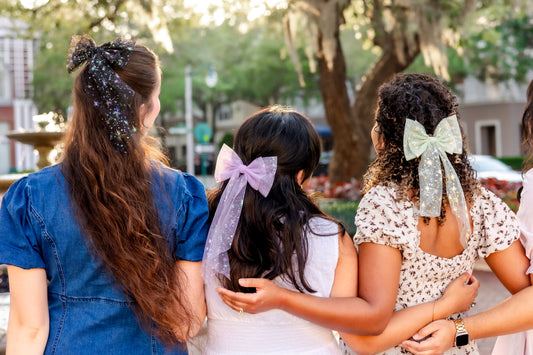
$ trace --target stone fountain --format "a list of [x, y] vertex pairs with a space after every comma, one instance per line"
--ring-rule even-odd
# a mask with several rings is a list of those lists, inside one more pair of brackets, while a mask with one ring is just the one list
[[[62, 124], [56, 125], [58, 118], [57, 114], [50, 112], [51, 113], [34, 116], [33, 119], [38, 128], [32, 131], [12, 131], [7, 133], [5, 137], [12, 139], [21, 143], [31, 145], [39, 154], [39, 160], [36, 168], [41, 169], [52, 164], [51, 153], [62, 140], [64, 135]], [[0, 176], [0, 195], [7, 190], [13, 182], [27, 174], [8, 174]], [[46, 127], [50, 125], [52, 127]]]
[[41, 169], [52, 164], [50, 157], [51, 152], [52, 152], [57, 144], [62, 140], [64, 133], [63, 131], [43, 131], [19, 132], [9, 132], [6, 137], [13, 139], [24, 144], [32, 145], [39, 154], [39, 160], [37, 164], [38, 169]]

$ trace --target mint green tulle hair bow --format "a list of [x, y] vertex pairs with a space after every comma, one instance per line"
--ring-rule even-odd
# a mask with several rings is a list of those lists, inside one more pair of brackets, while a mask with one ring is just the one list
[[442, 178], [441, 161], [445, 174], [447, 195], [452, 212], [456, 216], [461, 234], [460, 242], [464, 248], [471, 234], [468, 212], [463, 190], [458, 177], [446, 154], [461, 154], [463, 149], [461, 133], [456, 115], [452, 115], [443, 119], [437, 126], [433, 136], [428, 136], [423, 125], [418, 122], [410, 119], [406, 119], [403, 142], [405, 156], [407, 161], [420, 157], [419, 170], [420, 200], [420, 215], [427, 217], [437, 217], [441, 215], [442, 195]]

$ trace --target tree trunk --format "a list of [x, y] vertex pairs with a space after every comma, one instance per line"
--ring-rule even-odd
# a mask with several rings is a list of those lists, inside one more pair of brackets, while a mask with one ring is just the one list
[[420, 52], [405, 53], [406, 63], [400, 62], [394, 48], [392, 39], [384, 41], [383, 53], [357, 88], [355, 94], [355, 102], [351, 108], [346, 83], [346, 66], [338, 32], [336, 33], [337, 49], [332, 68], [328, 68], [321, 45], [321, 33], [318, 32], [318, 57], [320, 80], [320, 86], [327, 120], [331, 128], [334, 139], [332, 160], [330, 160], [329, 175], [331, 182], [348, 181], [353, 177], [361, 179], [368, 166], [372, 145], [370, 135], [370, 131], [373, 124], [379, 86], [407, 68]]
[[326, 118], [331, 128], [333, 139], [333, 155], [329, 167], [329, 177], [332, 182], [343, 181], [349, 181], [351, 177], [356, 176], [357, 168], [357, 163], [360, 159], [357, 153], [356, 147], [360, 145], [360, 138], [357, 134], [356, 123], [351, 113], [350, 104], [346, 83], [346, 65], [340, 41], [338, 29], [335, 34], [337, 47], [332, 67], [329, 69], [322, 44], [322, 33], [319, 28], [318, 35], [318, 49], [317, 53], [319, 77], [320, 77], [320, 86], [325, 112]]
[[403, 72], [414, 60], [420, 52], [418, 51], [410, 55], [406, 54], [406, 63], [401, 63], [395, 53], [394, 49], [391, 45], [384, 48], [382, 56], [381, 55], [356, 90], [355, 95], [355, 101], [352, 107], [352, 114], [357, 123], [356, 127], [357, 133], [361, 137], [360, 141], [361, 145], [357, 147], [359, 159], [355, 177], [360, 178], [365, 172], [369, 162], [370, 150], [373, 149], [370, 136], [370, 131], [374, 123], [374, 119], [378, 96], [378, 90], [381, 84], [391, 79], [395, 74]]

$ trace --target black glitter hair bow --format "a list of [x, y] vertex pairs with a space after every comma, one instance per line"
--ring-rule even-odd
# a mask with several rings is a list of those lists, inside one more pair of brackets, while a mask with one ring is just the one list
[[135, 43], [131, 41], [123, 41], [119, 39], [106, 43], [100, 46], [96, 46], [94, 41], [87, 35], [74, 35], [71, 40], [67, 58], [67, 71], [70, 73], [86, 62], [87, 66], [85, 73], [87, 81], [88, 94], [93, 101], [95, 108], [100, 112], [108, 130], [110, 140], [116, 149], [123, 153], [127, 153], [126, 142], [136, 130], [130, 103], [135, 93], [120, 77], [113, 68], [123, 68], [127, 65]]

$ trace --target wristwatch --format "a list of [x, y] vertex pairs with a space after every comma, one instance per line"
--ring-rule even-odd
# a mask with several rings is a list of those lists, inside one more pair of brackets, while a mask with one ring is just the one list
[[469, 335], [467, 331], [466, 330], [464, 323], [462, 319], [457, 319], [452, 321], [454, 322], [456, 328], [455, 345], [456, 346], [461, 346], [468, 345], [469, 341]]

